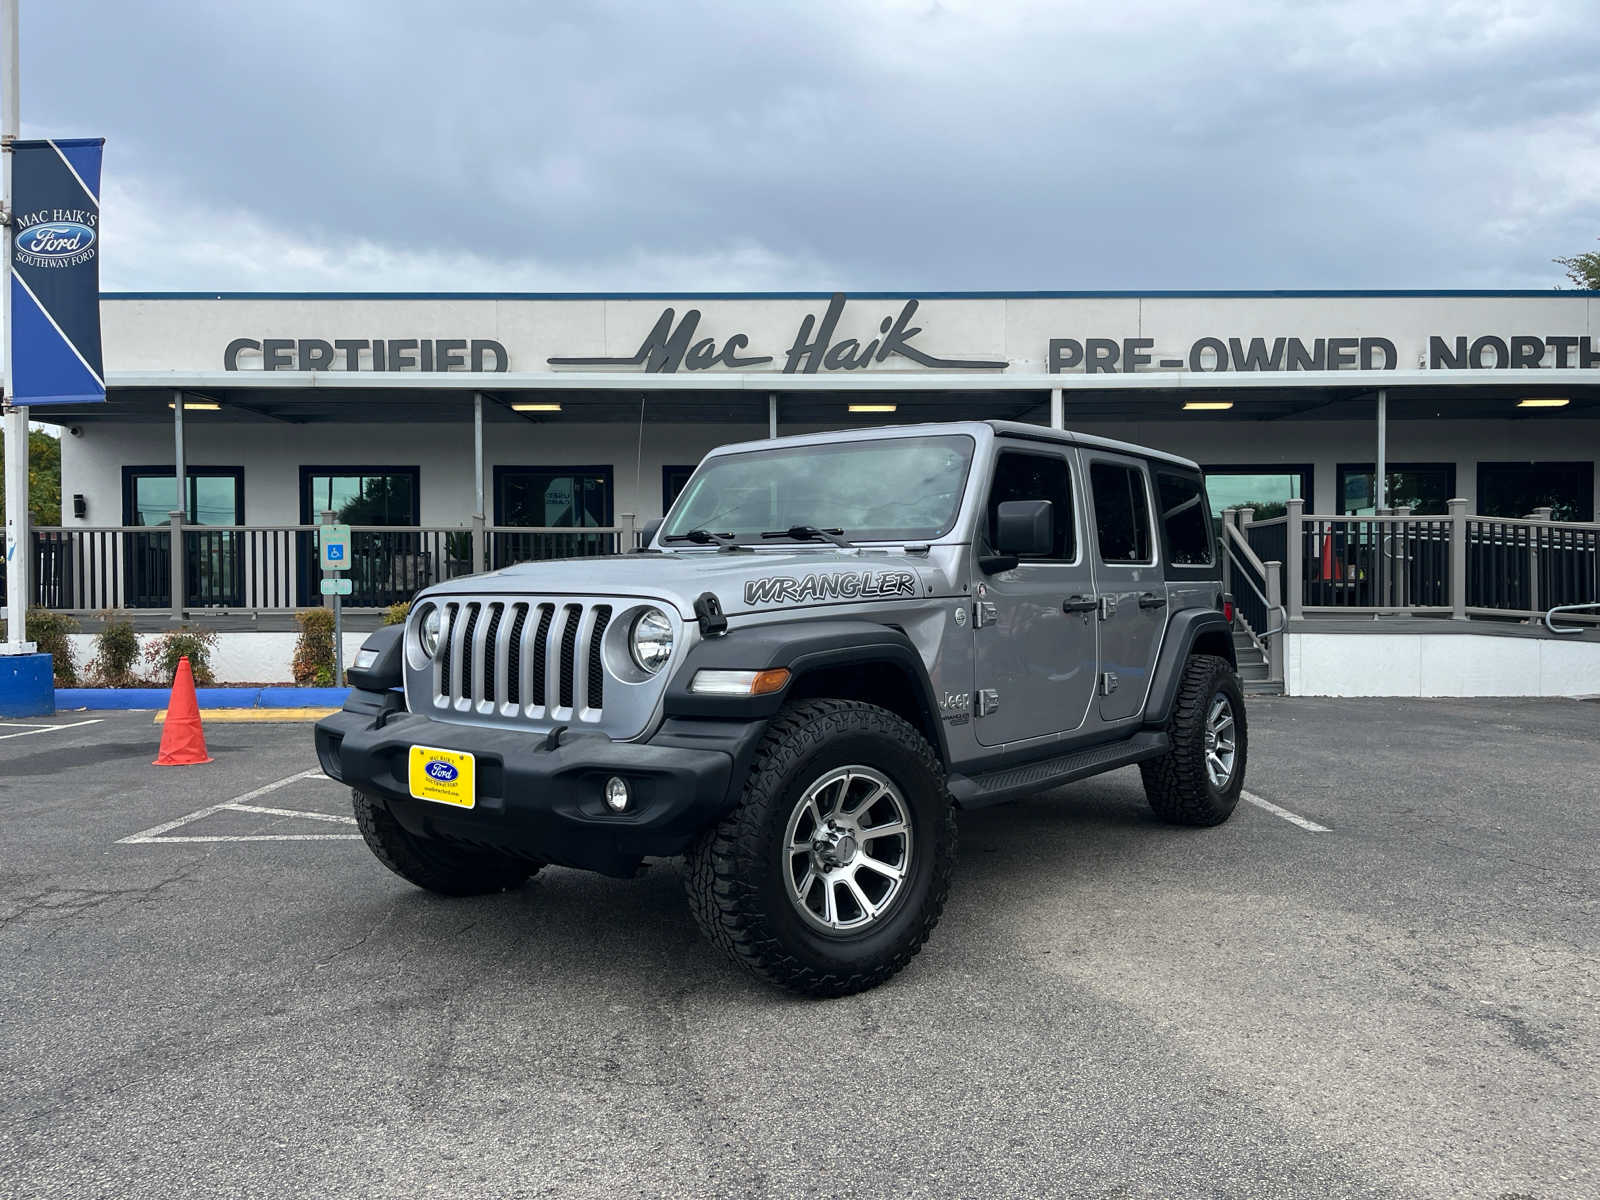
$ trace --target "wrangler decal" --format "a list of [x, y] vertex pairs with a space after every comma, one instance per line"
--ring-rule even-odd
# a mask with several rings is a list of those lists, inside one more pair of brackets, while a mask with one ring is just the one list
[[745, 601], [747, 605], [782, 604], [798, 604], [821, 600], [914, 597], [916, 593], [916, 576], [908, 571], [864, 571], [857, 573], [817, 573], [801, 577], [775, 576], [747, 581], [745, 585]]

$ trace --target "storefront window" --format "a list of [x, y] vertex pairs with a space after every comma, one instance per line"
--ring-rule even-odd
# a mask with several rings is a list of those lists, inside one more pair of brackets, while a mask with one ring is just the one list
[[347, 524], [398, 526], [419, 524], [418, 497], [418, 470], [414, 468], [311, 468], [302, 468], [302, 522], [316, 523], [323, 511], [334, 511], [336, 521]]
[[612, 524], [612, 473], [610, 467], [589, 467], [583, 468], [501, 467], [496, 470], [496, 525], [556, 528], [604, 527]]
[[1594, 463], [1579, 462], [1483, 462], [1478, 467], [1478, 511], [1484, 515], [1513, 518], [1525, 517], [1537, 507], [1551, 507], [1553, 519], [1564, 521], [1590, 521], [1594, 519]]
[[[1448, 463], [1429, 464], [1390, 464], [1387, 469], [1387, 508], [1409, 507], [1416, 515], [1444, 515], [1448, 510], [1448, 501], [1455, 493], [1455, 466]], [[1376, 504], [1375, 486], [1376, 474], [1374, 464], [1341, 464], [1338, 469], [1338, 491], [1342, 513], [1348, 515], [1373, 515]]]
[[1214, 518], [1219, 518], [1222, 509], [1249, 506], [1255, 509], [1255, 516], [1258, 521], [1286, 514], [1286, 500], [1311, 496], [1312, 472], [1311, 466], [1283, 466], [1279, 467], [1247, 466], [1238, 467], [1220, 466], [1205, 468], [1206, 488]]

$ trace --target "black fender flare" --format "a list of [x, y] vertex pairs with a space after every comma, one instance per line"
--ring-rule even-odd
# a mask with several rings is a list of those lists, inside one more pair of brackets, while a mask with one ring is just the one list
[[1212, 609], [1182, 609], [1173, 614], [1160, 652], [1146, 704], [1143, 724], [1160, 728], [1166, 724], [1176, 697], [1186, 661], [1199, 645], [1202, 653], [1213, 653], [1225, 658], [1236, 670], [1237, 660], [1231, 627], [1222, 614]]
[[[725, 635], [698, 642], [675, 672], [665, 695], [663, 711], [666, 717], [757, 720], [763, 724], [777, 713], [807, 675], [832, 668], [887, 664], [905, 675], [913, 690], [912, 697], [927, 717], [926, 726], [935, 733], [935, 752], [948, 762], [937, 702], [923, 661], [905, 632], [895, 627], [861, 619], [831, 618], [785, 621], [731, 628]], [[691, 694], [689, 688], [696, 671], [705, 669], [765, 670], [785, 667], [792, 673], [789, 683], [779, 692], [757, 697], [720, 697]]]

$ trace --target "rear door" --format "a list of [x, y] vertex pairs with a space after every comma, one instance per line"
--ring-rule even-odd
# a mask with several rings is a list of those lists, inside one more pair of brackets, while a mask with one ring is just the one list
[[1100, 600], [1099, 641], [1100, 670], [1098, 712], [1103, 722], [1118, 722], [1142, 713], [1166, 621], [1168, 597], [1158, 554], [1150, 479], [1141, 459], [1088, 449], [1083, 453], [1093, 514], [1095, 579]]

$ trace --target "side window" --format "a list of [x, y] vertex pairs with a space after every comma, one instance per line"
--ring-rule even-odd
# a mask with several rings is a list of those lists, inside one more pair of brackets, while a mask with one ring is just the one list
[[1140, 469], [1116, 463], [1095, 462], [1090, 465], [1090, 479], [1098, 530], [1098, 542], [1101, 560], [1106, 563], [1150, 563], [1154, 561], [1148, 499], [1144, 474]]
[[1068, 465], [1064, 458], [1056, 455], [1002, 451], [998, 458], [987, 504], [987, 538], [990, 545], [996, 542], [999, 505], [1004, 502], [1022, 500], [1047, 500], [1053, 504], [1053, 544], [1050, 554], [1041, 558], [1048, 561], [1072, 561], [1076, 556], [1075, 518]]
[[1168, 561], [1171, 565], [1208, 566], [1214, 562], [1211, 523], [1202, 482], [1198, 477], [1157, 471], [1156, 481]]

